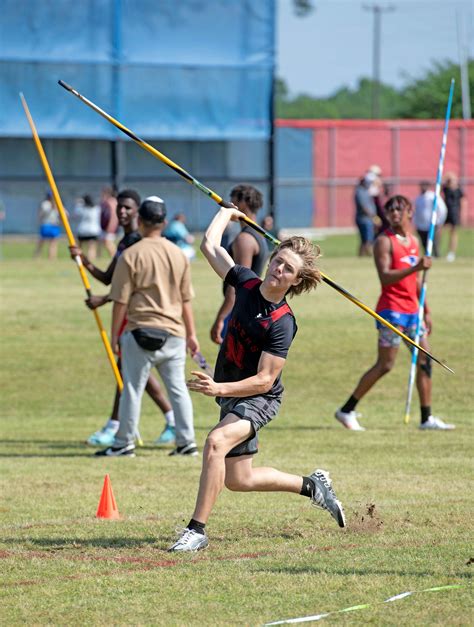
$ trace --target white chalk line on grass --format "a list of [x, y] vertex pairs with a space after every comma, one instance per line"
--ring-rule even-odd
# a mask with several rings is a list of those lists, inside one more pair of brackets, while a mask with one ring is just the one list
[[376, 603], [369, 603], [357, 605], [325, 613], [309, 616], [289, 619], [267, 623], [265, 623], [263, 627], [275, 625], [300, 623], [305, 622], [318, 621], [328, 616], [336, 614], [361, 610], [384, 603], [388, 603], [400, 600], [408, 597], [414, 594], [428, 592], [434, 592], [452, 589], [458, 589], [468, 584], [453, 584], [450, 585], [434, 587], [418, 591], [409, 591], [398, 594], [389, 598], [384, 601]]

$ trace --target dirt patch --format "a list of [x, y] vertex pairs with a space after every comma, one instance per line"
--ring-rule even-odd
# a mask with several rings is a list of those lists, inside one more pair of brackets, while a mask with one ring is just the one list
[[366, 532], [373, 533], [380, 532], [382, 529], [384, 524], [377, 511], [375, 503], [367, 503], [363, 511], [354, 510], [353, 517], [348, 526], [351, 531], [360, 532]]

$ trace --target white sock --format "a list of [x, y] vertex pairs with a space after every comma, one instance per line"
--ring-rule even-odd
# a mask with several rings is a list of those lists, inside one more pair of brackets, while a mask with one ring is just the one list
[[175, 427], [175, 419], [173, 410], [170, 410], [164, 414], [165, 419], [168, 427]]

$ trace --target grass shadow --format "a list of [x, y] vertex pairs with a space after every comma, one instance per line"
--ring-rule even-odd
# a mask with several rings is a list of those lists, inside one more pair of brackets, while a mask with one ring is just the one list
[[[36, 547], [46, 549], [72, 549], [91, 548], [91, 547], [108, 549], [127, 548], [135, 549], [145, 547], [150, 547], [150, 545], [156, 545], [159, 540], [154, 536], [140, 538], [122, 538], [106, 537], [84, 538], [32, 538], [28, 538], [28, 544], [33, 545]], [[18, 538], [4, 538], [3, 542], [14, 545], [18, 545]]]

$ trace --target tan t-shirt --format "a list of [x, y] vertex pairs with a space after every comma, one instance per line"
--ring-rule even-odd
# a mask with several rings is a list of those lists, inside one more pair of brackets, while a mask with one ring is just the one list
[[164, 238], [149, 238], [145, 237], [122, 253], [119, 259], [113, 275], [110, 296], [113, 301], [128, 305], [127, 312], [128, 323], [125, 330], [131, 330], [141, 327], [151, 327], [163, 329], [176, 336], [185, 337], [185, 328], [182, 316], [182, 304], [194, 297], [191, 281], [189, 261], [178, 247]]

